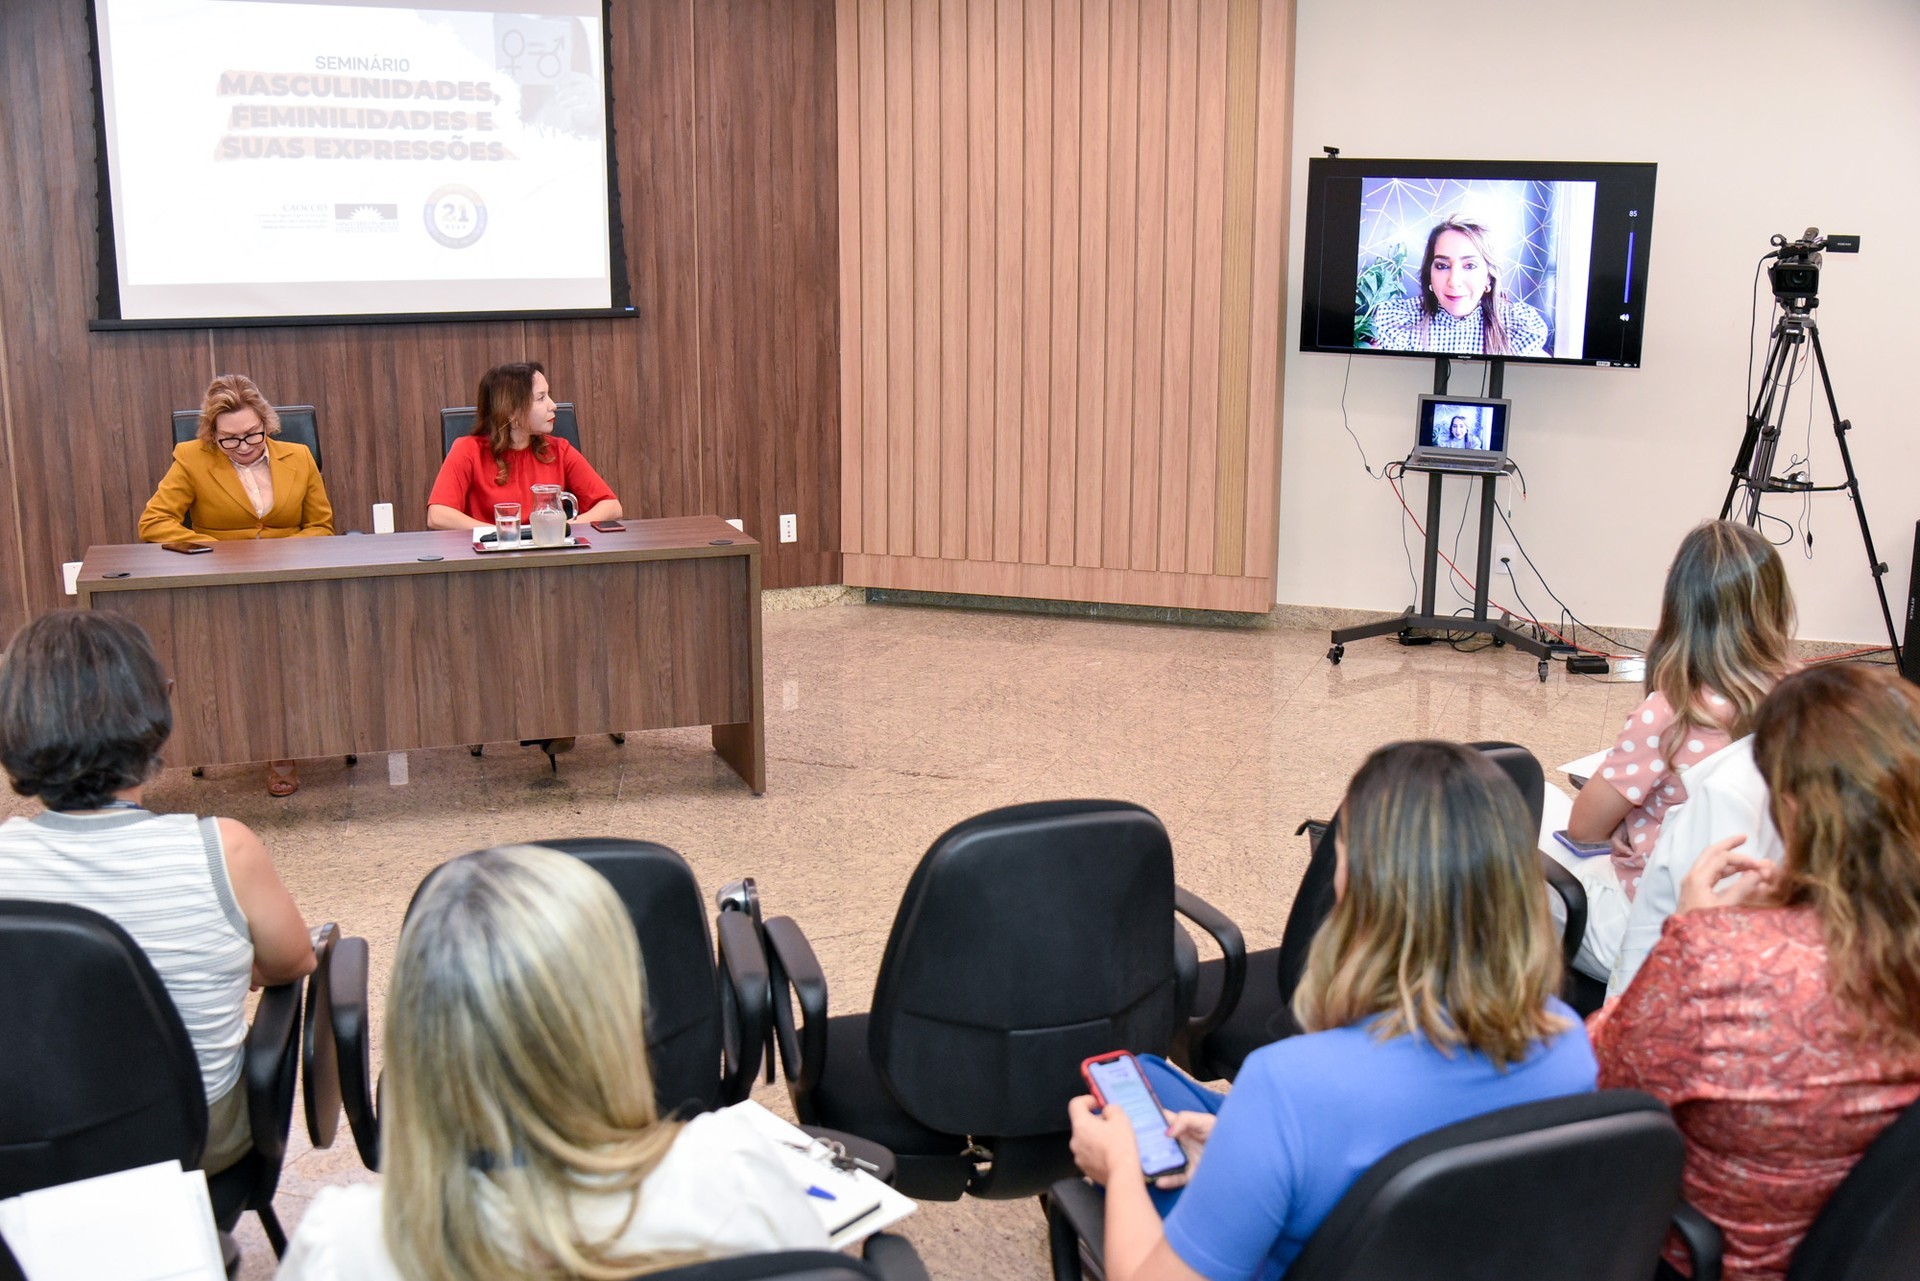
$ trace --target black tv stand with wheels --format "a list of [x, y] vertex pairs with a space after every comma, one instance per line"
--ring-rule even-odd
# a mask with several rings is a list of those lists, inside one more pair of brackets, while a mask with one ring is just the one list
[[[1464, 473], [1414, 466], [1405, 470], [1425, 472], [1427, 479], [1427, 505], [1421, 597], [1418, 609], [1411, 605], [1402, 615], [1373, 623], [1332, 630], [1328, 660], [1338, 665], [1349, 642], [1392, 634], [1404, 645], [1429, 644], [1434, 639], [1419, 632], [1463, 632], [1489, 635], [1495, 647], [1510, 645], [1539, 659], [1539, 680], [1546, 681], [1552, 652], [1546, 644], [1512, 626], [1508, 616], [1490, 619], [1488, 600], [1492, 569], [1493, 525], [1496, 509], [1495, 483], [1504, 472], [1480, 474], [1479, 544], [1472, 617], [1441, 615], [1436, 612], [1440, 551], [1441, 502], [1444, 480]], [[1502, 392], [1504, 361], [1494, 357], [1490, 362], [1488, 393], [1497, 398]], [[1434, 394], [1445, 395], [1449, 378], [1449, 357], [1437, 356]]]

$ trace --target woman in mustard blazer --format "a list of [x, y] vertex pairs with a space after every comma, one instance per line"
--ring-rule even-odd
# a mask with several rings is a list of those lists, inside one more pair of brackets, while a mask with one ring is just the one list
[[[196, 440], [176, 445], [171, 466], [141, 515], [138, 534], [143, 541], [165, 543], [332, 535], [332, 512], [318, 467], [306, 446], [271, 439], [280, 429], [278, 415], [249, 377], [227, 373], [211, 380], [203, 400]], [[299, 787], [293, 761], [269, 763], [269, 792], [276, 796], [290, 795]]]
[[306, 446], [271, 439], [279, 432], [278, 415], [250, 379], [240, 375], [220, 375], [211, 382], [204, 398], [196, 440], [175, 446], [172, 465], [139, 519], [139, 537], [146, 542], [200, 541], [332, 535], [332, 511], [319, 470]]

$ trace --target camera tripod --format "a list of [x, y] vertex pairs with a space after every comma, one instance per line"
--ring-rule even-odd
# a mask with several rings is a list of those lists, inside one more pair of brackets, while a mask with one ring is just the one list
[[[1732, 519], [1739, 499], [1740, 519], [1750, 527], [1758, 528], [1763, 494], [1774, 493], [1807, 493], [1846, 492], [1853, 504], [1896, 666], [1902, 663], [1901, 647], [1883, 581], [1889, 567], [1877, 556], [1848, 443], [1851, 423], [1840, 416], [1812, 309], [1819, 304], [1816, 297], [1782, 297], [1782, 313], [1772, 332], [1760, 388], [1750, 413], [1719, 519]], [[1785, 420], [1795, 354], [1803, 343], [1810, 347], [1830, 415], [1846, 479], [1842, 484], [1819, 486], [1798, 477], [1776, 477], [1771, 474]]]

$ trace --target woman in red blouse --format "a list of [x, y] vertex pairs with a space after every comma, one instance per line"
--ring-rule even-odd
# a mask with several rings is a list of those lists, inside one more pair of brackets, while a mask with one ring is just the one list
[[495, 528], [495, 503], [519, 502], [525, 519], [533, 511], [533, 484], [556, 483], [578, 499], [579, 512], [575, 523], [619, 519], [623, 513], [617, 497], [579, 451], [551, 433], [556, 410], [542, 365], [536, 362], [516, 362], [493, 367], [481, 378], [476, 397], [476, 418], [473, 433], [456, 441], [436, 479], [428, 501], [427, 522], [431, 529]]
[[1920, 694], [1888, 668], [1835, 663], [1785, 678], [1758, 708], [1754, 750], [1786, 852], [1780, 869], [1734, 852], [1744, 836], [1710, 845], [1682, 884], [1679, 908], [1629, 989], [1589, 1023], [1603, 1087], [1643, 1088], [1669, 1104], [1687, 1140], [1685, 1196], [1723, 1230], [1728, 1281], [1780, 1279], [1812, 1220], [1873, 1139], [1920, 1096]]

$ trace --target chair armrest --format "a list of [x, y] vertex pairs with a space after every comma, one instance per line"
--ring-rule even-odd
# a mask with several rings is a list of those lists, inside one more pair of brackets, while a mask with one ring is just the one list
[[1538, 852], [1537, 856], [1546, 884], [1562, 901], [1566, 917], [1562, 940], [1563, 964], [1570, 968], [1583, 940], [1588, 916], [1587, 898], [1583, 887], [1572, 872], [1544, 852]]
[[1227, 917], [1191, 891], [1176, 886], [1175, 895], [1175, 913], [1194, 922], [1213, 938], [1221, 950], [1224, 963], [1222, 987], [1213, 1009], [1188, 1020], [1187, 1033], [1191, 1043], [1195, 1045], [1230, 1016], [1240, 999], [1245, 983], [1247, 964], [1245, 940], [1239, 927]]
[[253, 1149], [276, 1171], [285, 1154], [291, 1121], [300, 1045], [301, 986], [296, 982], [264, 988], [244, 1044], [243, 1070]]
[[802, 1124], [799, 1128], [810, 1137], [839, 1147], [844, 1154], [862, 1163], [856, 1167], [872, 1175], [881, 1182], [890, 1186], [894, 1184], [897, 1176], [897, 1159], [893, 1151], [883, 1145], [848, 1132], [820, 1126]]
[[329, 986], [341, 1101], [360, 1157], [368, 1170], [379, 1169], [380, 1137], [371, 1072], [367, 996], [368, 947], [364, 938], [340, 939], [331, 950]]
[[1692, 1281], [1720, 1281], [1722, 1273], [1722, 1236], [1717, 1226], [1688, 1202], [1682, 1201], [1673, 1213], [1672, 1223], [1685, 1245], [1692, 1267]]
[[[798, 1098], [811, 1095], [823, 1070], [826, 1052], [828, 998], [827, 985], [812, 948], [793, 919], [778, 916], [763, 923], [772, 965], [772, 1014], [782, 1065], [791, 1092]], [[801, 1021], [796, 1028], [789, 994], [800, 1003]]]
[[1075, 1177], [1055, 1182], [1046, 1195], [1049, 1245], [1054, 1277], [1059, 1281], [1081, 1281], [1083, 1270], [1081, 1259], [1082, 1247], [1097, 1268], [1104, 1272], [1104, 1191], [1081, 1178]]
[[336, 1136], [341, 1107], [340, 1097], [338, 1055], [333, 1032], [331, 990], [331, 955], [341, 935], [336, 923], [321, 925], [315, 936], [316, 967], [307, 980], [301, 1054], [301, 1081], [306, 1125], [313, 1148], [328, 1149]]
[[716, 919], [723, 1026], [722, 1102], [730, 1105], [748, 1097], [766, 1052], [772, 1005], [771, 972], [758, 924], [743, 911], [721, 911]]
[[901, 1237], [882, 1232], [868, 1237], [863, 1248], [863, 1258], [884, 1281], [929, 1281], [929, 1275], [924, 1264], [908, 1241]]

